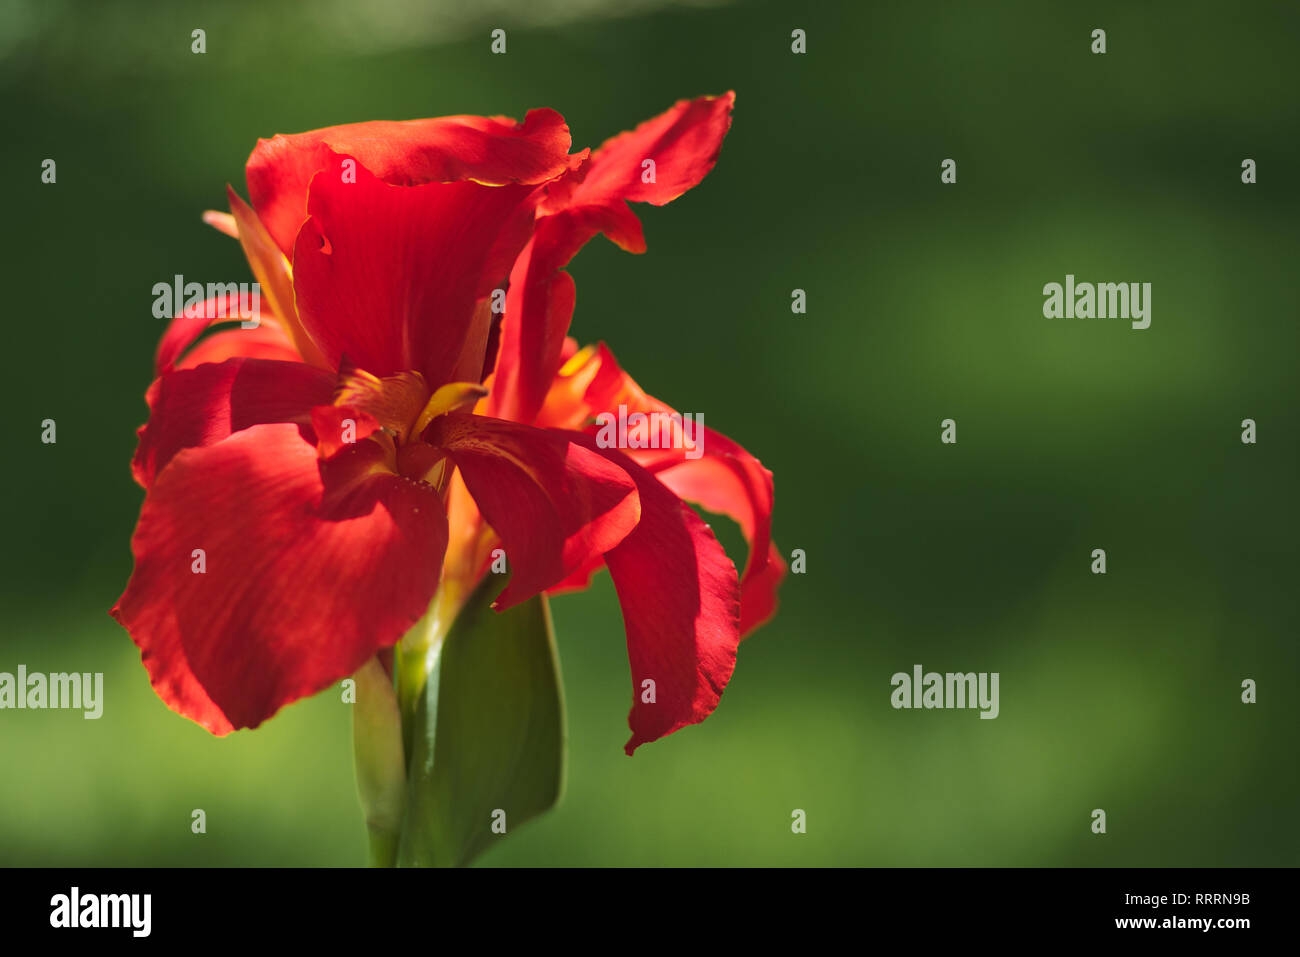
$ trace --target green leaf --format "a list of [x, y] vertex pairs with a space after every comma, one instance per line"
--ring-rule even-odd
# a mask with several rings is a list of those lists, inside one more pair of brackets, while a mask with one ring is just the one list
[[460, 866], [557, 802], [563, 787], [566, 735], [562, 689], [549, 607], [541, 595], [499, 614], [488, 607], [502, 586], [502, 578], [490, 574], [459, 612], [444, 640], [427, 655], [432, 664], [423, 690], [415, 702], [407, 770], [408, 788], [406, 816], [398, 853], [398, 865]]

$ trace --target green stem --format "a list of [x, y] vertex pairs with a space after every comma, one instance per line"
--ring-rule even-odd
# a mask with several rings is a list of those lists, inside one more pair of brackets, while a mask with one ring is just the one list
[[[429, 677], [437, 663], [446, 636], [465, 599], [464, 589], [444, 580], [426, 613], [394, 648], [391, 677], [377, 657], [367, 662], [356, 674], [356, 700], [353, 714], [354, 752], [357, 786], [369, 836], [369, 859], [371, 866], [386, 867], [396, 866], [405, 821], [409, 765], [418, 730], [416, 725]], [[436, 699], [425, 711], [436, 720]]]
[[424, 616], [401, 640], [394, 650], [394, 677], [401, 720], [404, 753], [408, 763], [411, 755], [417, 715], [429, 676], [433, 672], [444, 641], [464, 601], [464, 594], [445, 580], [440, 587]]
[[369, 845], [369, 866], [379, 868], [389, 868], [396, 867], [400, 837], [400, 831], [368, 825]]
[[355, 674], [356, 698], [353, 707], [354, 762], [358, 794], [365, 818], [370, 840], [370, 862], [372, 866], [394, 866], [405, 812], [406, 790], [406, 765], [403, 749], [400, 714], [392, 680], [377, 657], [373, 657]]

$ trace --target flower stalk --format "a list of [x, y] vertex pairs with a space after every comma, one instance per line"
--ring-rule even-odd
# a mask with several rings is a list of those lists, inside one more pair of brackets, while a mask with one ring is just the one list
[[378, 656], [371, 658], [355, 675], [357, 690], [353, 727], [354, 755], [358, 793], [365, 817], [369, 840], [369, 864], [378, 867], [395, 867], [405, 819], [408, 776], [421, 705], [431, 675], [435, 672], [445, 639], [466, 598], [466, 589], [455, 579], [443, 579], [426, 613], [393, 649], [390, 673]]
[[410, 760], [418, 710], [430, 676], [434, 672], [445, 640], [465, 597], [463, 590], [453, 581], [444, 578], [426, 613], [394, 648], [394, 672], [393, 679], [400, 718], [403, 749], [406, 760]]
[[377, 656], [369, 659], [355, 675], [356, 697], [353, 712], [354, 760], [358, 794], [363, 810], [369, 837], [371, 866], [391, 866], [395, 865], [405, 811], [406, 789], [406, 760], [403, 748], [400, 713], [392, 679]]

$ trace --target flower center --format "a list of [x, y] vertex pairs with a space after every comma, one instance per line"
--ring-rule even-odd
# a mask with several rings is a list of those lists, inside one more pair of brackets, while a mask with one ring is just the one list
[[422, 375], [413, 371], [380, 378], [345, 362], [339, 373], [339, 384], [334, 401], [335, 415], [348, 415], [353, 423], [355, 439], [372, 438], [384, 451], [388, 469], [408, 479], [429, 484], [443, 492], [451, 478], [451, 469], [443, 451], [422, 440], [423, 433], [437, 417], [452, 412], [468, 410], [488, 392], [483, 385], [473, 382], [453, 382], [444, 384], [431, 393]]

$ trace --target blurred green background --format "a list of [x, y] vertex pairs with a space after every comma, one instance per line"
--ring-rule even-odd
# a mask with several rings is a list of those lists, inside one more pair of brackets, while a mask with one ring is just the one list
[[[1300, 12], [1280, 3], [1041, 4], [536, 2], [468, 4], [0, 0], [7, 365], [11, 429], [4, 470], [0, 671], [104, 671], [105, 713], [0, 711], [0, 864], [356, 865], [366, 858], [351, 769], [350, 716], [336, 689], [287, 709], [260, 729], [218, 740], [170, 711], [153, 695], [133, 644], [106, 613], [130, 575], [129, 539], [142, 495], [127, 471], [159, 332], [150, 287], [176, 273], [220, 281], [250, 278], [236, 244], [198, 221], [236, 183], [256, 138], [343, 122], [556, 107], [569, 119], [576, 147], [593, 145], [688, 96], [737, 90], [735, 122], [716, 169], [701, 187], [664, 209], [640, 207], [650, 252], [634, 258], [598, 238], [575, 260], [577, 339], [605, 339], [648, 390], [743, 442], [776, 473], [778, 544], [807, 551], [807, 574], [787, 578], [780, 617], [744, 644], [734, 679], [713, 718], [624, 757], [630, 685], [618, 606], [610, 583], [553, 602], [569, 706], [571, 754], [564, 802], [481, 857], [482, 865], [1275, 865], [1300, 863], [1297, 682], [1297, 201], [1300, 196]], [[918, 663], [938, 671], [999, 671], [1002, 715], [891, 709], [889, 677]], [[1080, 280], [1152, 282], [1152, 325], [1043, 319], [1041, 286], [1070, 272]], [[1091, 549], [1107, 549], [1109, 574], [1089, 574]], [[939, 421], [957, 420], [958, 445], [940, 445]], [[490, 55], [488, 33], [507, 29], [508, 54]], [[791, 289], [808, 291], [808, 315], [790, 314]], [[939, 163], [957, 159], [958, 184], [940, 185]], [[57, 419], [58, 444], [40, 444], [41, 419]], [[1092, 28], [1107, 29], [1108, 53], [1089, 53]], [[1239, 442], [1244, 417], [1258, 421], [1258, 445]], [[1108, 834], [1090, 833], [1091, 809], [1107, 810]], [[1258, 185], [1240, 183], [1244, 157], [1258, 161]], [[808, 31], [807, 55], [789, 52], [794, 27]], [[192, 808], [207, 811], [208, 834], [190, 833]], [[1245, 677], [1258, 681], [1258, 704], [1239, 702]], [[57, 159], [57, 185], [39, 182], [45, 157]], [[207, 30], [207, 54], [190, 54], [193, 28]], [[792, 809], [808, 812], [807, 834], [791, 834]]]

